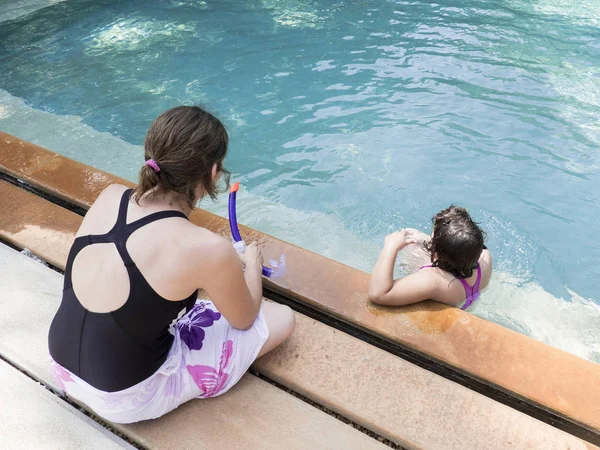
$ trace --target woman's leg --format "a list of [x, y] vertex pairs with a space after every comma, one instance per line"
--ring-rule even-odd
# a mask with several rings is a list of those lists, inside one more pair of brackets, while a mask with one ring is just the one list
[[269, 336], [258, 355], [259, 357], [269, 352], [279, 345], [289, 337], [290, 337], [295, 327], [295, 314], [292, 309], [287, 306], [271, 302], [263, 301], [262, 310], [263, 308], [263, 315], [269, 331]]

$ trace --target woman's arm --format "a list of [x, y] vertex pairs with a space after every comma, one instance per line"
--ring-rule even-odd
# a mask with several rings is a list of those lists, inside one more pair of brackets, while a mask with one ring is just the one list
[[262, 277], [261, 256], [255, 244], [249, 245], [244, 256], [244, 261], [246, 268], [244, 273], [241, 259], [228, 241], [216, 235], [208, 250], [205, 243], [202, 253], [198, 252], [201, 257], [197, 262], [197, 269], [195, 281], [208, 295], [219, 311], [232, 326], [239, 329], [249, 329], [258, 315], [262, 301]]
[[431, 298], [434, 293], [435, 284], [427, 272], [419, 272], [394, 281], [393, 277], [394, 265], [398, 252], [408, 245], [418, 243], [415, 239], [407, 237], [407, 231], [403, 230], [386, 236], [384, 246], [372, 274], [369, 287], [368, 296], [372, 302], [384, 305], [407, 305]]
[[244, 276], [245, 281], [252, 296], [259, 304], [262, 300], [262, 254], [256, 242], [251, 242], [246, 248], [245, 252], [239, 256], [240, 259], [245, 267]]

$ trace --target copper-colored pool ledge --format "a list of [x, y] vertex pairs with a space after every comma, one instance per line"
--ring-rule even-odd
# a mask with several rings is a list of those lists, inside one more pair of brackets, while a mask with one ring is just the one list
[[[283, 253], [287, 255], [288, 273], [283, 279], [266, 282], [266, 286], [276, 292], [290, 295], [307, 305], [390, 341], [395, 342], [453, 368], [462, 373], [554, 412], [597, 433], [600, 431], [600, 366], [454, 308], [449, 308], [434, 302], [426, 302], [399, 309], [377, 307], [367, 302], [368, 274], [241, 225], [242, 233], [249, 239], [263, 243], [265, 257], [270, 258]], [[133, 186], [130, 182], [82, 164], [0, 131], [0, 172], [4, 172], [65, 200], [87, 209], [103, 189], [112, 182]], [[193, 211], [191, 219], [196, 224], [222, 234], [228, 233], [228, 225], [225, 219], [203, 210]]]

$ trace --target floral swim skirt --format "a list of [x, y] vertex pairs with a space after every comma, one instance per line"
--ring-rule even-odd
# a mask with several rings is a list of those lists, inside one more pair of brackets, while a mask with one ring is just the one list
[[59, 387], [69, 396], [84, 403], [100, 417], [115, 423], [130, 423], [157, 418], [171, 411], [191, 399], [215, 397], [226, 392], [237, 383], [254, 361], [267, 339], [269, 332], [261, 309], [252, 327], [247, 330], [239, 330], [230, 325], [209, 300], [198, 300], [192, 309], [175, 323], [170, 330], [174, 337], [173, 344], [165, 362], [155, 373], [145, 380], [125, 390], [114, 392], [104, 392], [93, 387], [52, 360], [52, 368]]

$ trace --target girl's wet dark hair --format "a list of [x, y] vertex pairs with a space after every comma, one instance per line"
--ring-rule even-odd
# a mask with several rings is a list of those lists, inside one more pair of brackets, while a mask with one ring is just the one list
[[200, 185], [205, 194], [215, 199], [219, 192], [212, 175], [212, 167], [217, 163], [217, 171], [225, 174], [225, 182], [228, 186], [230, 173], [222, 166], [228, 147], [228, 134], [222, 122], [211, 114], [198, 106], [179, 106], [164, 112], [152, 124], [146, 136], [144, 144], [146, 161], [153, 159], [161, 170], [156, 173], [151, 166], [145, 165], [141, 168], [139, 175], [139, 183], [133, 194], [134, 201], [139, 204], [140, 199], [147, 193], [151, 195], [157, 190], [172, 191], [184, 195], [188, 204], [192, 209], [195, 205], [197, 185]]
[[424, 246], [430, 254], [433, 267], [437, 267], [454, 275], [459, 278], [467, 278], [472, 275], [484, 248], [485, 234], [472, 219], [466, 209], [451, 204], [450, 207], [441, 211], [432, 218], [433, 224], [433, 238]]

